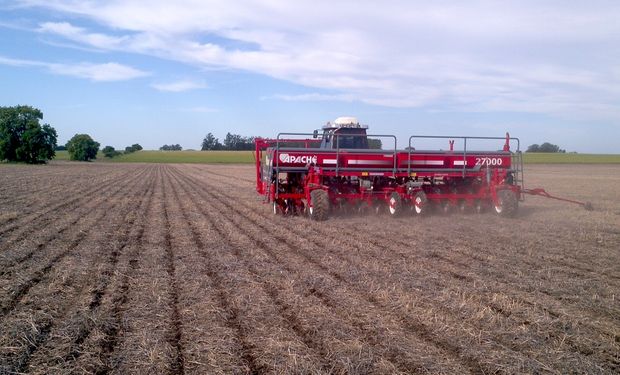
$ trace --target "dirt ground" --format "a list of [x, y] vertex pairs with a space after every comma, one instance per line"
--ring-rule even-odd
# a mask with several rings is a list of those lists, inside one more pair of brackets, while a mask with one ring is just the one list
[[501, 219], [491, 213], [438, 215], [427, 217], [352, 216], [314, 222], [302, 217], [276, 217], [255, 193], [252, 166], [52, 163], [46, 166], [0, 165], [0, 373], [194, 374], [360, 374], [565, 373], [618, 374], [620, 368], [620, 166], [526, 165], [526, 187], [544, 187], [553, 194], [593, 202], [594, 211], [542, 198], [528, 196], [515, 219]]

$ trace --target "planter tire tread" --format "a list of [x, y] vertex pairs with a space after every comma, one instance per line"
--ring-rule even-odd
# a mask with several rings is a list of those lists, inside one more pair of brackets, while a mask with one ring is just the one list
[[324, 221], [328, 219], [329, 213], [329, 198], [327, 192], [323, 190], [314, 190], [310, 193], [312, 208], [309, 214], [313, 220], [320, 221]]

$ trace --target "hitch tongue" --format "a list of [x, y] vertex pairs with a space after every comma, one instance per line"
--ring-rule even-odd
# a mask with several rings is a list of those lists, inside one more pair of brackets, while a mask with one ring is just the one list
[[561, 201], [572, 203], [580, 205], [586, 209], [586, 210], [591, 211], [594, 209], [592, 204], [589, 202], [582, 202], [568, 199], [554, 196], [545, 191], [543, 188], [536, 188], [534, 189], [522, 189], [521, 192], [525, 194], [540, 196]]

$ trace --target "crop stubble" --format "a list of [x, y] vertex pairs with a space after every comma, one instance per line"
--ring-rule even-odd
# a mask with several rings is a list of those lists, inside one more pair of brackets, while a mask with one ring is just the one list
[[[515, 220], [499, 220], [491, 214], [436, 215], [427, 218], [374, 216], [337, 217], [321, 224], [299, 217], [274, 217], [253, 191], [253, 170], [250, 166], [103, 164], [58, 163], [45, 167], [0, 166], [5, 177], [0, 183], [0, 373], [213, 373], [562, 373], [617, 373], [620, 369], [620, 307], [617, 296], [620, 289], [620, 205], [617, 200], [620, 173], [617, 166], [529, 166], [528, 186], [541, 185], [556, 193], [593, 201], [597, 210], [590, 212], [539, 198], [528, 199]], [[578, 178], [587, 167], [589, 179]]]

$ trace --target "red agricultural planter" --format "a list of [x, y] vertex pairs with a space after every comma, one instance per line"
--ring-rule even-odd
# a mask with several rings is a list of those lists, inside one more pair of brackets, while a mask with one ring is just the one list
[[[552, 196], [542, 189], [525, 189], [523, 185], [523, 161], [518, 138], [496, 137], [410, 136], [406, 150], [397, 150], [397, 138], [392, 135], [370, 135], [366, 133], [367, 127], [359, 124], [355, 118], [342, 117], [322, 127], [322, 133], [281, 133], [274, 139], [256, 138], [255, 143], [256, 189], [272, 206], [274, 214], [305, 214], [316, 220], [326, 220], [331, 213], [338, 211], [346, 212], [385, 211], [394, 216], [407, 210], [420, 215], [436, 210], [447, 212], [453, 210], [481, 212], [490, 208], [501, 216], [513, 217], [526, 193], [578, 204], [590, 209], [589, 204]], [[449, 150], [420, 150], [415, 147], [420, 141], [448, 140]], [[502, 141], [499, 151], [472, 151], [469, 146], [473, 143]], [[381, 143], [386, 140], [393, 144], [393, 148], [381, 147]], [[459, 149], [454, 149], [457, 140]]]

